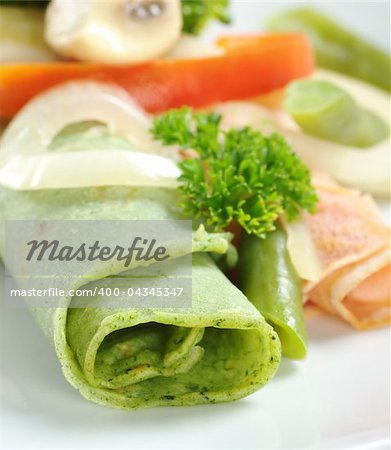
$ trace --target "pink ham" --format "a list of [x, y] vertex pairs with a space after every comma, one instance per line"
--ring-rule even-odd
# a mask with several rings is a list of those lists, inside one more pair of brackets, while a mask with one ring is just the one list
[[306, 299], [331, 313], [338, 315], [358, 329], [367, 329], [390, 323], [390, 291], [391, 273], [390, 230], [383, 222], [376, 205], [370, 196], [362, 194], [356, 190], [341, 187], [327, 177], [316, 175], [313, 182], [319, 197], [319, 204], [315, 215], [306, 215], [304, 220], [309, 228], [322, 267], [322, 279], [317, 283], [306, 284]]

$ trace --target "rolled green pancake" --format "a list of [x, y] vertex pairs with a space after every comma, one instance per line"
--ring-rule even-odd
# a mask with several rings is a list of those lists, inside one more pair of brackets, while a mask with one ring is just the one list
[[[124, 409], [162, 405], [191, 405], [235, 400], [252, 393], [267, 383], [274, 374], [280, 361], [280, 343], [276, 334], [246, 297], [230, 282], [216, 266], [206, 252], [222, 252], [227, 245], [221, 237], [204, 233], [193, 241], [192, 294], [192, 308], [153, 308], [119, 309], [105, 308], [106, 298], [99, 297], [96, 308], [35, 308], [32, 312], [37, 321], [54, 346], [66, 379], [88, 399], [101, 404]], [[12, 191], [0, 188], [0, 220], [14, 219], [99, 220], [159, 220], [180, 218], [176, 193], [169, 190], [144, 188], [140, 189], [116, 187], [29, 191]], [[102, 279], [90, 282], [105, 285], [105, 278], [114, 273], [102, 273]], [[67, 298], [67, 305], [71, 306], [72, 298]]]

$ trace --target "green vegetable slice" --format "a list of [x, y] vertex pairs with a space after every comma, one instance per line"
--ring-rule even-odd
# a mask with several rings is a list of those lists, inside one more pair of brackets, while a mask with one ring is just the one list
[[[207, 254], [193, 253], [193, 295], [191, 308], [162, 308], [114, 309], [105, 307], [105, 297], [99, 297], [99, 307], [80, 309], [70, 308], [34, 309], [33, 314], [44, 332], [54, 345], [66, 379], [88, 399], [101, 404], [124, 409], [162, 405], [190, 405], [235, 400], [256, 391], [274, 375], [280, 360], [280, 345], [277, 335], [248, 300], [223, 274]], [[99, 188], [29, 191], [14, 191], [0, 189], [0, 220], [41, 218], [63, 220], [67, 219], [126, 220], [160, 220], [180, 217], [177, 193], [168, 190], [143, 188], [136, 189], [107, 187]], [[195, 237], [195, 247], [205, 252], [222, 250], [221, 238], [214, 239], [207, 232], [198, 232]], [[91, 282], [105, 286], [105, 279], [110, 273], [102, 273], [102, 279]], [[67, 298], [70, 307], [72, 299]]]
[[300, 8], [281, 12], [271, 17], [267, 23], [268, 30], [286, 32], [302, 32], [308, 36], [314, 48], [317, 61], [319, 66], [361, 79], [390, 92], [391, 88], [391, 63], [390, 56], [337, 23], [327, 16], [313, 10], [305, 8]]
[[322, 80], [300, 80], [290, 84], [286, 92], [284, 106], [303, 130], [308, 134], [338, 143], [358, 147], [369, 147], [385, 139], [389, 134], [389, 127], [381, 118], [372, 112], [361, 108], [348, 93], [333, 83]]
[[307, 350], [307, 345], [303, 311], [301, 282], [290, 260], [286, 247], [286, 237], [284, 231], [278, 228], [264, 239], [251, 235], [244, 235], [241, 243], [239, 265], [239, 276], [241, 289], [276, 331], [280, 337], [283, 355], [290, 358], [297, 359], [304, 358]]

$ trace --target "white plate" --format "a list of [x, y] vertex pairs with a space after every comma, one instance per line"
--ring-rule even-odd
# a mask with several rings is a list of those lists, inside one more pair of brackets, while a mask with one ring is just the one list
[[[377, 450], [389, 448], [390, 336], [388, 329], [359, 333], [340, 321], [326, 316], [311, 319], [308, 323], [309, 341], [309, 355], [305, 361], [295, 362], [284, 360], [275, 379], [262, 390], [236, 403], [188, 408], [161, 408], [128, 412], [107, 409], [87, 402], [64, 380], [54, 353], [26, 310], [3, 309], [0, 322], [1, 388], [2, 397], [0, 407], [0, 444], [2, 448], [37, 449], [101, 449], [131, 448], [138, 449], [273, 449], [277, 448], [298, 449], [348, 449]], [[320, 8], [326, 9], [386, 48], [389, 36], [389, 8], [386, 3], [355, 3], [321, 3]], [[264, 15], [287, 4], [241, 1], [233, 5], [236, 21], [234, 29], [238, 31], [257, 31]], [[210, 29], [210, 35], [222, 31], [218, 26]]]
[[325, 317], [315, 318], [309, 321], [309, 355], [303, 363], [284, 360], [274, 380], [262, 390], [245, 399], [234, 403], [186, 408], [161, 408], [128, 412], [107, 409], [85, 401], [63, 378], [53, 351], [26, 310], [10, 309], [5, 311], [1, 325], [1, 386], [3, 393], [1, 408], [1, 440], [3, 448], [100, 449], [132, 448], [137, 449], [251, 449], [298, 448], [315, 449], [334, 448], [387, 449], [389, 417], [389, 331], [384, 329], [360, 334], [336, 319]]

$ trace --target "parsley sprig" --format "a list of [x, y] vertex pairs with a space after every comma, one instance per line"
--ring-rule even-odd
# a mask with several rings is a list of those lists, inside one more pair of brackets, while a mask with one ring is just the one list
[[233, 221], [237, 221], [248, 233], [253, 233], [260, 237], [275, 229], [275, 223], [280, 215], [285, 214], [289, 220], [298, 217], [302, 209], [314, 212], [317, 200], [316, 193], [311, 184], [311, 178], [309, 170], [293, 152], [282, 136], [277, 134], [267, 137], [258, 131], [248, 128], [222, 130], [220, 125], [221, 117], [218, 113], [194, 113], [189, 107], [170, 111], [155, 119], [152, 129], [153, 136], [167, 145], [178, 145], [183, 149], [191, 149], [196, 151], [199, 157], [184, 160], [179, 163], [182, 173], [180, 178], [181, 205], [186, 213], [194, 217], [203, 219], [206, 225], [217, 231], [222, 230]]
[[231, 21], [228, 11], [229, 0], [181, 0], [182, 6], [183, 27], [183, 31], [195, 35], [199, 34], [208, 22], [212, 20], [216, 20], [226, 24], [230, 23]]

